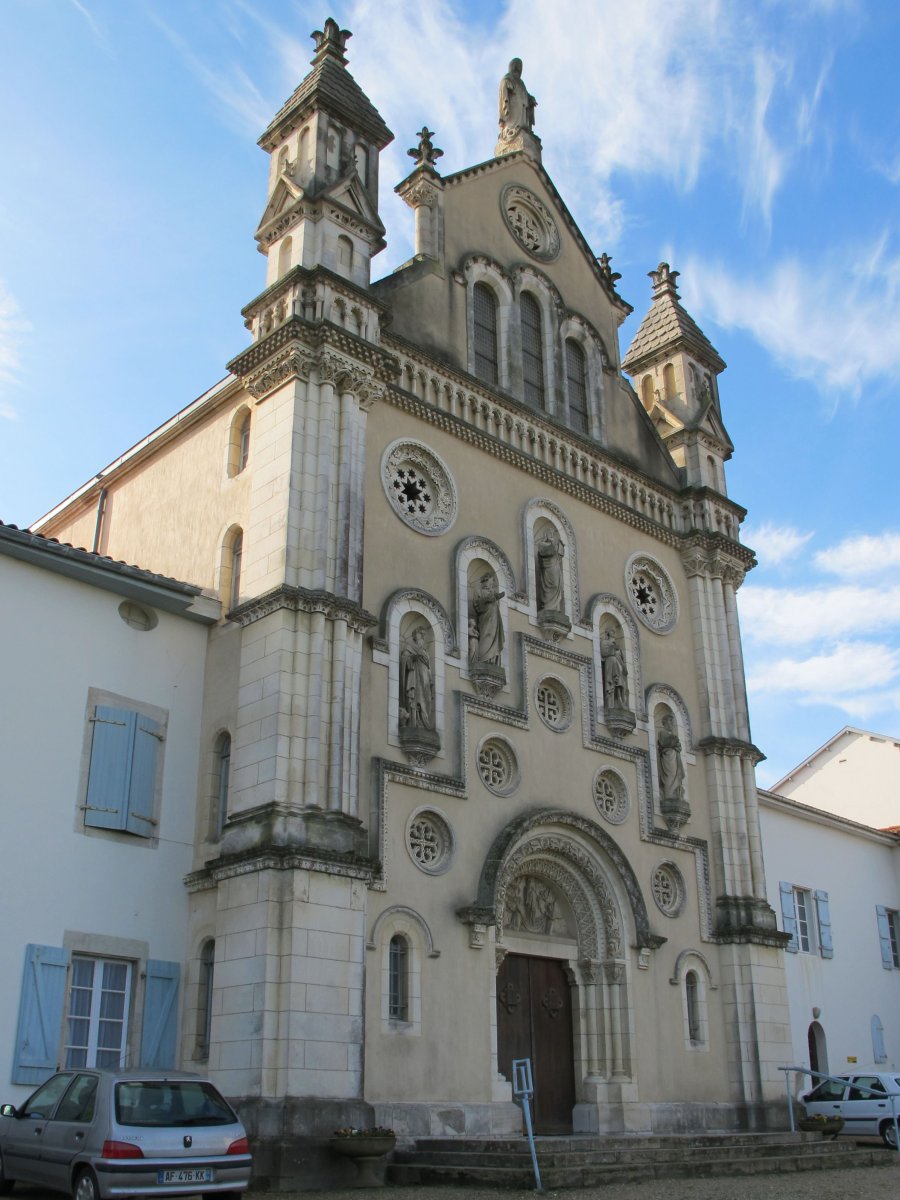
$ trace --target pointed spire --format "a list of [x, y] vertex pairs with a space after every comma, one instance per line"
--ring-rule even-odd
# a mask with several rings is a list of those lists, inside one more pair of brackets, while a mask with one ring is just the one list
[[623, 360], [623, 368], [631, 375], [649, 364], [657, 362], [678, 349], [685, 350], [699, 362], [718, 373], [725, 369], [726, 364], [696, 323], [682, 306], [676, 284], [679, 272], [672, 270], [667, 262], [661, 262], [655, 270], [648, 273], [652, 283], [653, 294], [651, 306], [644, 318]]

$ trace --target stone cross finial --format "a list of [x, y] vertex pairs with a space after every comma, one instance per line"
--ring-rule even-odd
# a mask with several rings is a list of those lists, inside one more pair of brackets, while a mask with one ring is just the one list
[[407, 153], [416, 160], [415, 167], [425, 166], [433, 169], [437, 159], [443, 155], [443, 151], [435, 147], [431, 140], [434, 131], [427, 130], [427, 126], [423, 125], [423, 129], [418, 132], [419, 142], [418, 147], [409, 149]]
[[333, 18], [329, 17], [324, 24], [324, 31], [314, 31], [311, 35], [316, 45], [316, 54], [311, 61], [313, 65], [317, 65], [328, 57], [335, 58], [343, 67], [348, 62], [344, 54], [347, 41], [352, 35], [349, 30], [341, 30], [338, 24]]
[[679, 296], [676, 288], [676, 281], [680, 272], [672, 270], [667, 262], [660, 262], [656, 270], [648, 273], [653, 286], [653, 299], [659, 298], [668, 295], [677, 300]]

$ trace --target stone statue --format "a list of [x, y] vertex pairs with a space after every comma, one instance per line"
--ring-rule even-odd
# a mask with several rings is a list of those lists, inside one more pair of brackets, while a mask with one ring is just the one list
[[660, 792], [662, 800], [684, 800], [684, 782], [685, 774], [681, 754], [681, 744], [677, 733], [674, 715], [669, 713], [662, 717], [662, 727], [657, 734], [657, 748], [659, 772]]
[[400, 657], [400, 709], [399, 724], [404, 727], [434, 729], [433, 683], [431, 662], [425, 639], [425, 629], [420, 626], [415, 629], [403, 648]]
[[565, 548], [557, 533], [548, 527], [536, 542], [537, 562], [537, 588], [538, 610], [564, 611], [563, 577], [562, 564]]
[[624, 654], [611, 629], [607, 628], [602, 634], [600, 646], [604, 694], [604, 704], [607, 710], [616, 709], [624, 709], [628, 707], [627, 670]]
[[473, 592], [471, 606], [477, 629], [477, 650], [473, 657], [474, 663], [486, 663], [500, 666], [504, 641], [504, 634], [499, 601], [505, 596], [504, 592], [499, 591], [496, 580], [491, 573], [486, 573], [480, 579]]
[[511, 931], [520, 931], [548, 935], [558, 931], [557, 902], [552, 890], [540, 880], [532, 876], [523, 876], [518, 879], [508, 895], [505, 928]]
[[521, 131], [532, 132], [534, 121], [534, 110], [537, 103], [534, 97], [529, 94], [522, 78], [522, 59], [514, 58], [510, 63], [508, 72], [501, 81], [499, 91], [499, 111], [500, 141], [512, 141]]

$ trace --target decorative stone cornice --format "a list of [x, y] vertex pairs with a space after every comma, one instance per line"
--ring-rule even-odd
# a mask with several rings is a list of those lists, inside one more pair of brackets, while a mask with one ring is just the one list
[[369, 883], [375, 874], [376, 864], [355, 855], [343, 855], [322, 850], [309, 853], [296, 851], [285, 846], [247, 853], [243, 855], [223, 856], [206, 864], [204, 868], [186, 875], [183, 880], [188, 892], [196, 892], [210, 889], [227, 879], [268, 870], [305, 870], [356, 879]]
[[377, 618], [355, 602], [323, 590], [313, 590], [284, 584], [229, 611], [228, 617], [243, 626], [247, 626], [279, 610], [324, 614], [328, 620], [345, 621], [353, 630], [362, 633], [377, 624]]
[[716, 901], [716, 923], [714, 940], [719, 943], [751, 943], [779, 948], [784, 948], [790, 940], [790, 934], [778, 930], [774, 911], [763, 897], [720, 895]]
[[727, 757], [736, 757], [749, 762], [755, 766], [767, 758], [754, 744], [735, 738], [709, 736], [698, 741], [696, 748], [706, 756]]
[[737, 589], [742, 584], [747, 572], [757, 564], [752, 550], [719, 533], [694, 533], [683, 541], [679, 549], [685, 572], [689, 577], [696, 576], [719, 579]]
[[408, 206], [414, 209], [421, 206], [434, 207], [438, 202], [441, 190], [441, 181], [428, 168], [418, 168], [415, 172], [394, 189]]

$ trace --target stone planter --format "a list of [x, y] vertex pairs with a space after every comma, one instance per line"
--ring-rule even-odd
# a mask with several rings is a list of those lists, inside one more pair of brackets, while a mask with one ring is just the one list
[[396, 1135], [367, 1135], [363, 1134], [358, 1136], [332, 1137], [329, 1143], [331, 1150], [341, 1156], [351, 1159], [357, 1168], [357, 1177], [356, 1186], [361, 1187], [384, 1187], [384, 1172], [380, 1170], [381, 1160], [395, 1147]]

